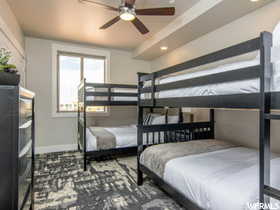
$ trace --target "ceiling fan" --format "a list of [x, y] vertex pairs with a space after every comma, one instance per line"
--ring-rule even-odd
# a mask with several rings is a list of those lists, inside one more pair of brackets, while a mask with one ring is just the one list
[[147, 34], [149, 31], [145, 25], [137, 18], [137, 15], [159, 16], [171, 16], [175, 15], [175, 7], [154, 8], [146, 9], [136, 9], [135, 4], [135, 0], [122, 0], [122, 2], [118, 8], [114, 7], [98, 2], [97, 2], [90, 0], [78, 0], [81, 2], [86, 2], [91, 3], [109, 10], [119, 12], [119, 15], [100, 27], [100, 29], [106, 29], [116, 23], [120, 20], [129, 21], [137, 28], [139, 32], [143, 34]]

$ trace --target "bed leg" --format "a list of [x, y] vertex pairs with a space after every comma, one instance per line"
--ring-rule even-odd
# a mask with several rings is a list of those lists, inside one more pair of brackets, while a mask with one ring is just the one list
[[140, 186], [143, 184], [143, 173], [138, 167], [137, 172], [137, 185]]
[[87, 159], [85, 155], [84, 158], [84, 171], [87, 171]]

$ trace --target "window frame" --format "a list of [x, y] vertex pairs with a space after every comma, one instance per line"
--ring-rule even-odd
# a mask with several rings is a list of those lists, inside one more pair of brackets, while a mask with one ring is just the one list
[[[53, 44], [52, 49], [52, 71], [53, 75], [52, 78], [53, 82], [52, 101], [52, 117], [77, 117], [77, 112], [73, 111], [59, 111], [59, 87], [60, 89], [59, 80], [59, 56], [64, 55], [66, 56], [79, 57], [81, 58], [81, 68], [80, 79], [82, 79], [84, 74], [83, 61], [86, 58], [92, 58], [103, 59], [105, 63], [105, 69], [104, 73], [105, 83], [110, 81], [109, 77], [110, 73], [110, 51], [89, 48], [67, 45], [63, 45]], [[105, 112], [89, 112], [88, 115], [91, 116], [110, 116], [110, 111], [109, 107], [105, 107]]]
[[[58, 51], [57, 54], [57, 109], [57, 113], [68, 113], [77, 112], [75, 111], [60, 111], [60, 71], [60, 56], [65, 56], [79, 58], [80, 60], [80, 81], [82, 81], [84, 77], [84, 70], [85, 72], [84, 65], [84, 60], [88, 58], [91, 59], [96, 59], [103, 60], [104, 64], [104, 82], [107, 82], [105, 81], [106, 77], [106, 57], [102, 56], [96, 56], [84, 54], [72, 53], [73, 52]], [[107, 111], [106, 107], [104, 105], [104, 111], [100, 112], [95, 112], [98, 113], [106, 113]]]

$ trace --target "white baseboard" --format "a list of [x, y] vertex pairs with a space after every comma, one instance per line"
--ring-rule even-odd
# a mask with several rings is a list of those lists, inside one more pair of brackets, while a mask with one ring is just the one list
[[69, 151], [73, 151], [77, 150], [77, 144], [71, 144], [67, 145], [59, 145], [47, 146], [39, 147], [35, 147], [35, 154], [41, 154], [57, 152]]

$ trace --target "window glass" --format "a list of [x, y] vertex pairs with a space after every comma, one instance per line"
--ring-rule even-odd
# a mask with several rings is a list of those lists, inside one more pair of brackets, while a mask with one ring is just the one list
[[104, 83], [105, 81], [105, 60], [103, 59], [88, 58], [84, 58], [84, 77], [85, 77], [87, 82], [94, 83]]
[[58, 107], [60, 112], [78, 111], [77, 110], [77, 88], [80, 82], [81, 74], [81, 58], [77, 57], [75, 57], [60, 55], [59, 58], [59, 107]]

